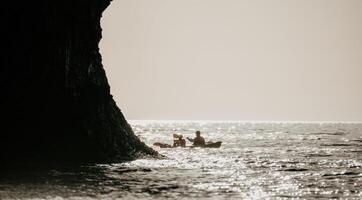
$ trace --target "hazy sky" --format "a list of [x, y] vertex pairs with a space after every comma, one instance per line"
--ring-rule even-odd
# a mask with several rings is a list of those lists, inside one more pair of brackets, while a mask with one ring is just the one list
[[222, 120], [279, 120], [362, 121], [362, 0], [114, 0], [111, 5], [105, 12], [102, 20], [103, 38], [100, 45], [103, 61], [115, 100], [128, 119], [178, 119], [191, 120], [195, 119]]

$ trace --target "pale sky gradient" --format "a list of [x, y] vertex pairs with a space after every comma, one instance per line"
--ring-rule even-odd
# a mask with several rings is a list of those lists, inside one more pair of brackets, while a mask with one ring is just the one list
[[103, 61], [115, 100], [128, 119], [238, 120], [339, 121], [362, 121], [362, 0], [114, 0], [111, 5], [105, 12], [102, 20], [103, 38], [100, 45]]

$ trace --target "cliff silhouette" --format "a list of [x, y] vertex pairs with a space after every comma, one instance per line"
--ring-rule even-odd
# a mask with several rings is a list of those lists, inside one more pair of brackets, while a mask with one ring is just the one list
[[110, 88], [102, 64], [98, 44], [101, 38], [101, 31], [100, 20], [102, 13], [110, 3], [110, 0], [62, 0], [60, 1], [10, 1], [3, 12], [5, 38], [3, 38], [4, 50], [4, 57], [1, 69], [1, 101], [0, 105], [3, 118], [0, 129], [0, 160], [4, 165], [16, 162], [33, 161], [82, 163], [87, 162], [110, 162], [133, 159], [140, 154], [158, 155], [155, 151], [148, 147], [137, 138], [110, 94]]

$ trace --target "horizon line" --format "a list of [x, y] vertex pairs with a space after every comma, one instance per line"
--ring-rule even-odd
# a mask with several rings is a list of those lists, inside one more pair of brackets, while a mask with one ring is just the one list
[[128, 122], [136, 122], [134, 123], [141, 122], [145, 123], [150, 122], [157, 122], [166, 123], [175, 122], [173, 123], [182, 122], [190, 122], [203, 123], [207, 122], [212, 123], [216, 123], [220, 122], [227, 123], [300, 123], [321, 124], [336, 124], [340, 123], [347, 124], [362, 124], [362, 121], [323, 121], [313, 120], [309, 121], [305, 120], [306, 121], [296, 120], [192, 120], [172, 119], [173, 120], [165, 119], [127, 119]]

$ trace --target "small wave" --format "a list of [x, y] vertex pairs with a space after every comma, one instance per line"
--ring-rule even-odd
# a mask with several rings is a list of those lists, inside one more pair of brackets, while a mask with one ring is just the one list
[[339, 176], [358, 176], [361, 174], [358, 172], [345, 172], [343, 173], [339, 173], [327, 174], [321, 175], [324, 177]]
[[346, 135], [347, 133], [339, 131], [335, 132], [318, 132], [312, 133], [310, 134], [317, 135]]
[[299, 161], [284, 161], [280, 163], [287, 164], [298, 164], [301, 162]]
[[119, 168], [113, 171], [119, 173], [120, 173], [120, 174], [132, 172], [151, 172], [152, 170], [148, 168]]
[[356, 144], [350, 143], [352, 144], [342, 143], [333, 143], [331, 144], [321, 144], [321, 146], [331, 146], [335, 147], [340, 146], [356, 146]]
[[303, 157], [329, 157], [333, 155], [329, 154], [324, 154], [314, 153], [316, 154], [311, 153], [313, 154], [308, 154]]
[[281, 171], [292, 172], [297, 172], [308, 171], [308, 169], [304, 168], [289, 168], [287, 169], [282, 169], [277, 171]]
[[352, 165], [348, 166], [348, 168], [353, 169], [358, 169], [362, 168], [362, 166], [360, 165]]

